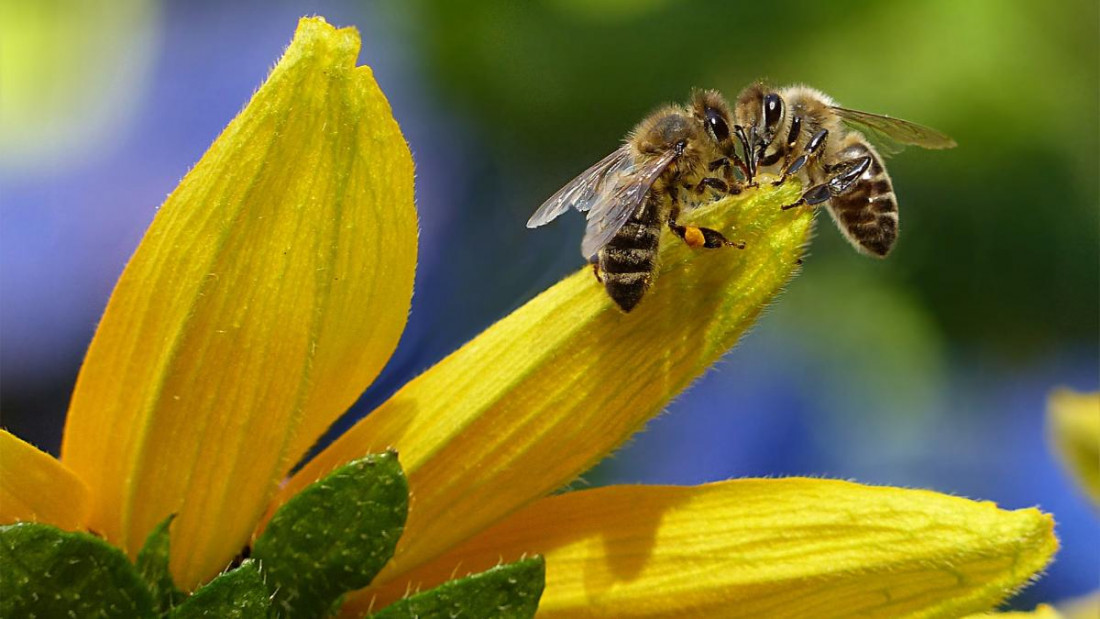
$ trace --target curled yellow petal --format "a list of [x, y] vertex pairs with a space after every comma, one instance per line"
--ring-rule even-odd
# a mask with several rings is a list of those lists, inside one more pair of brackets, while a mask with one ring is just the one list
[[760, 188], [694, 212], [685, 222], [720, 229], [731, 239], [744, 240], [748, 248], [695, 251], [666, 231], [661, 248], [659, 278], [640, 305], [629, 314], [619, 312], [587, 267], [557, 284], [493, 326], [409, 384], [344, 435], [295, 476], [279, 496], [283, 499], [334, 467], [361, 454], [396, 447], [409, 478], [411, 497], [409, 518], [394, 559], [378, 578], [382, 582], [431, 558], [533, 500], [565, 485], [624, 442], [734, 344], [797, 268], [813, 217], [809, 209], [780, 210], [801, 195], [797, 182], [775, 188], [765, 180]]
[[546, 558], [546, 585], [539, 608], [539, 617], [896, 617], [919, 616], [954, 617], [989, 609], [1022, 586], [1049, 562], [1057, 547], [1052, 518], [1033, 508], [1007, 512], [992, 505], [925, 491], [865, 486], [847, 482], [811, 479], [729, 481], [696, 487], [622, 486], [575, 492], [538, 501], [400, 580], [358, 592], [349, 602], [349, 614], [381, 606], [413, 590], [527, 554], [540, 553]]
[[1048, 431], [1058, 455], [1067, 469], [1073, 473], [1080, 486], [1096, 504], [1100, 504], [1100, 393], [1084, 394], [1061, 388], [1050, 395], [1048, 406]]
[[53, 525], [66, 530], [79, 530], [86, 527], [89, 508], [89, 495], [87, 486], [56, 459], [4, 430], [0, 430], [0, 525], [18, 522], [39, 522]]
[[411, 154], [369, 69], [355, 66], [360, 40], [354, 29], [337, 30], [319, 18], [301, 20], [292, 44], [245, 109], [231, 123], [163, 205], [119, 281], [82, 367], [69, 413], [62, 452], [63, 461], [87, 481], [93, 492], [92, 526], [133, 555], [149, 531], [170, 513], [179, 513], [172, 528], [172, 571], [179, 586], [189, 588], [216, 574], [244, 546], [279, 480], [331, 421], [350, 405], [381, 369], [398, 341], [410, 305], [416, 250]]

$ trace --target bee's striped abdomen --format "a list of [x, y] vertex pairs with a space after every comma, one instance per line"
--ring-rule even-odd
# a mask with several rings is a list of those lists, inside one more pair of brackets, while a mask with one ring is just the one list
[[662, 223], [660, 215], [660, 197], [652, 191], [641, 206], [598, 254], [599, 270], [608, 294], [625, 313], [631, 311], [642, 298], [654, 279]]
[[892, 248], [898, 236], [898, 207], [891, 180], [882, 163], [881, 157], [866, 143], [852, 136], [851, 141], [838, 155], [839, 160], [851, 160], [871, 156], [871, 164], [864, 173], [846, 192], [829, 199], [829, 209], [842, 232], [861, 251], [879, 257], [886, 256]]

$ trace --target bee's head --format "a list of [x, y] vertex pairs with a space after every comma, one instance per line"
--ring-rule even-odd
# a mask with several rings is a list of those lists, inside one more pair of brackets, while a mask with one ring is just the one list
[[759, 158], [775, 138], [784, 117], [784, 102], [778, 93], [758, 81], [745, 89], [739, 95], [736, 106], [736, 116], [737, 124], [744, 127], [749, 137], [750, 147], [755, 158]]
[[693, 117], [697, 122], [701, 123], [705, 134], [724, 150], [732, 141], [732, 116], [728, 105], [724, 98], [715, 90], [697, 90], [692, 93], [690, 106]]

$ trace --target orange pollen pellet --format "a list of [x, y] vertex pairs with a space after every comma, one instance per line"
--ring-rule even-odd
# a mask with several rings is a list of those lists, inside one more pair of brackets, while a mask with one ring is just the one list
[[702, 232], [699, 228], [692, 226], [687, 226], [685, 231], [684, 238], [685, 242], [690, 246], [695, 248], [703, 246], [705, 243], [705, 238]]

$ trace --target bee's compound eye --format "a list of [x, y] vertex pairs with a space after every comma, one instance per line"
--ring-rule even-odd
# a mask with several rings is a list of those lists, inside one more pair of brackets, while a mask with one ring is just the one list
[[779, 121], [783, 112], [783, 102], [777, 93], [769, 93], [763, 97], [764, 129], [768, 131], [774, 130]]
[[710, 129], [717, 141], [722, 142], [728, 139], [730, 135], [728, 125], [719, 112], [713, 108], [706, 108], [706, 121]]

